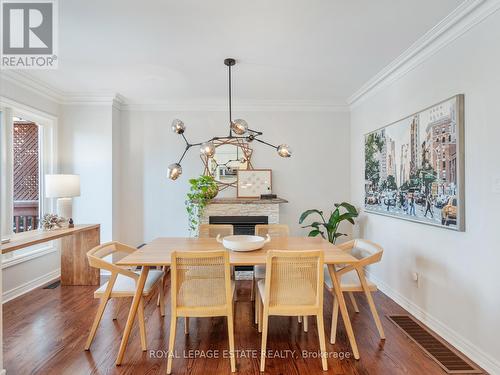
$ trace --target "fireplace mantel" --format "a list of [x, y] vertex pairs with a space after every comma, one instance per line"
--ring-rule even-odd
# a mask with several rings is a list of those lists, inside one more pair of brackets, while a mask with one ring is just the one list
[[204, 224], [209, 223], [210, 216], [268, 216], [268, 224], [275, 224], [279, 223], [279, 208], [280, 204], [289, 202], [287, 200], [280, 198], [270, 199], [248, 198], [215, 198], [209, 202], [205, 208], [200, 222]]
[[275, 204], [288, 203], [288, 201], [284, 199], [278, 197], [278, 198], [271, 199], [249, 198], [216, 198], [211, 200], [208, 204]]

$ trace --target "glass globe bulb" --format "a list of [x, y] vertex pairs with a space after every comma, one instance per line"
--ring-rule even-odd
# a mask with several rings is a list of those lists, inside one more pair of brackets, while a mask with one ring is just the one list
[[282, 144], [278, 146], [277, 151], [280, 157], [291, 157], [292, 153], [292, 151], [290, 147], [289, 146], [285, 144]]
[[169, 179], [176, 180], [182, 173], [182, 168], [180, 164], [178, 163], [173, 163], [168, 166], [167, 174]]
[[184, 124], [181, 120], [177, 119], [174, 119], [172, 123], [172, 131], [178, 134], [183, 134], [186, 128]]
[[200, 153], [208, 157], [212, 157], [215, 153], [215, 147], [213, 143], [214, 142], [204, 142], [200, 147]]
[[248, 125], [246, 121], [242, 119], [237, 119], [233, 121], [231, 125], [231, 129], [234, 133], [238, 135], [242, 135], [246, 133], [248, 129]]

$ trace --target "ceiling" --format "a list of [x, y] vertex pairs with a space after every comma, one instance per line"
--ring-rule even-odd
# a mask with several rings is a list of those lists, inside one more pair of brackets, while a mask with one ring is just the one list
[[131, 102], [140, 103], [224, 100], [227, 92], [227, 72], [222, 60], [233, 56], [239, 62], [233, 71], [233, 94], [235, 99], [281, 101], [307, 100], [342, 105], [359, 88], [459, 5], [460, 0], [324, 0], [181, 0], [151, 0], [139, 2], [135, 0], [59, 0], [59, 69], [51, 71], [30, 71], [30, 75], [62, 91], [82, 93], [118, 92]]

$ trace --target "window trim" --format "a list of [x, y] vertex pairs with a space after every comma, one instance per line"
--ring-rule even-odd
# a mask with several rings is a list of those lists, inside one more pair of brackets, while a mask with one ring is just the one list
[[[39, 127], [39, 150], [40, 154], [39, 163], [40, 178], [39, 185], [39, 191], [40, 213], [49, 212], [55, 212], [56, 204], [54, 200], [45, 198], [44, 175], [48, 174], [57, 173], [57, 117], [37, 109], [0, 96], [0, 133], [1, 147], [0, 162], [4, 177], [0, 184], [1, 193], [0, 212], [0, 220], [1, 224], [0, 231], [2, 238], [14, 235], [12, 226], [13, 216], [13, 117], [20, 117], [35, 122]], [[22, 251], [19, 255], [14, 254], [10, 257], [2, 257], [2, 262], [11, 262], [14, 257], [17, 264], [24, 260], [33, 259], [38, 254], [43, 255], [49, 252], [46, 244], [31, 247], [34, 253]], [[52, 249], [57, 250], [53, 241]]]

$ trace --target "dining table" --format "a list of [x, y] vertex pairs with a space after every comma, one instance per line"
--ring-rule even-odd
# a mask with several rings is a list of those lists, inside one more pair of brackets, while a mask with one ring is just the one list
[[[324, 250], [324, 262], [328, 267], [333, 286], [333, 291], [338, 301], [340, 311], [355, 360], [360, 358], [357, 345], [343, 295], [340, 285], [340, 279], [337, 275], [337, 267], [352, 265], [355, 268], [359, 260], [348, 252], [340, 248], [320, 237], [274, 237], [259, 250], [243, 252], [229, 251], [230, 266], [246, 266], [265, 265], [267, 250], [303, 251], [312, 250]], [[123, 359], [148, 274], [151, 267], [168, 267], [171, 263], [171, 254], [175, 251], [206, 251], [225, 250], [222, 244], [214, 238], [197, 238], [161, 237], [155, 239], [141, 248], [119, 260], [116, 264], [120, 266], [133, 267], [141, 267], [140, 277], [137, 282], [137, 288], [128, 315], [117, 357], [116, 364], [120, 365]], [[366, 280], [361, 280], [361, 284], [365, 289], [365, 295], [370, 296], [367, 285]], [[358, 272], [360, 278], [364, 278], [363, 272]]]

